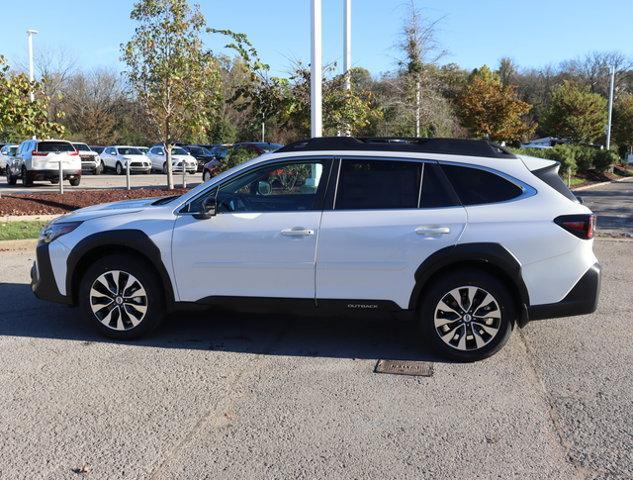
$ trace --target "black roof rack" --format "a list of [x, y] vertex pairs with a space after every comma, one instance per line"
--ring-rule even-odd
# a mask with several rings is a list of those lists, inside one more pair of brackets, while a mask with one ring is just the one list
[[414, 152], [475, 156], [499, 158], [517, 158], [514, 154], [502, 147], [488, 140], [457, 139], [445, 138], [413, 138], [379, 137], [356, 138], [352, 137], [319, 137], [288, 144], [276, 152], [292, 152], [330, 150], [342, 150], [359, 151], [364, 150]]

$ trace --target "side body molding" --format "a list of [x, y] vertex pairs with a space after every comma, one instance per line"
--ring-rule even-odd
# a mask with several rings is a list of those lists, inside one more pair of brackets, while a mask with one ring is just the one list
[[445, 268], [449, 268], [453, 265], [467, 264], [475, 266], [480, 265], [484, 268], [491, 268], [504, 274], [512, 283], [513, 288], [521, 301], [521, 317], [525, 317], [523, 313], [530, 304], [528, 291], [521, 274], [521, 266], [515, 257], [501, 245], [496, 243], [467, 243], [446, 247], [439, 250], [427, 258], [418, 268], [415, 273], [415, 284], [408, 307], [415, 310], [418, 306], [418, 302], [426, 284], [436, 273]]
[[143, 257], [147, 258], [159, 274], [165, 292], [168, 305], [173, 305], [175, 300], [172, 283], [161, 256], [160, 250], [147, 234], [140, 230], [128, 229], [99, 232], [82, 239], [71, 251], [67, 259], [67, 273], [66, 283], [67, 295], [71, 298], [75, 298], [77, 292], [72, 290], [76, 285], [77, 275], [81, 273], [77, 268], [84, 257], [95, 251], [102, 251], [106, 254], [108, 249], [115, 251], [119, 248], [123, 248], [134, 251]]

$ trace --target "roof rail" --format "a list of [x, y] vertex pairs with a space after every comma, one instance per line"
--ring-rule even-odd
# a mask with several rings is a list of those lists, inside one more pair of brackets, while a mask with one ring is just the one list
[[390, 151], [447, 154], [488, 157], [499, 158], [517, 158], [514, 154], [493, 142], [486, 140], [440, 138], [377, 137], [376, 137], [319, 137], [288, 144], [276, 152], [296, 152], [307, 151], [336, 150], [363, 151], [361, 150]]

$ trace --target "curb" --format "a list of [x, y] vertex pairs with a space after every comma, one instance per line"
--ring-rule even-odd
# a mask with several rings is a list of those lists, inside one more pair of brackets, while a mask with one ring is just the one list
[[0, 252], [7, 251], [30, 250], [34, 252], [38, 241], [37, 239], [23, 239], [21, 240], [6, 240], [0, 241]]
[[585, 186], [579, 187], [572, 190], [572, 192], [574, 192], [586, 190], [602, 186], [608, 185], [614, 183], [621, 182], [626, 180], [633, 179], [633, 176], [627, 176], [629, 177], [625, 177], [615, 180], [602, 182]]
[[59, 214], [54, 214], [52, 215], [12, 215], [0, 216], [0, 223], [4, 223], [20, 221], [50, 221], [62, 215]]

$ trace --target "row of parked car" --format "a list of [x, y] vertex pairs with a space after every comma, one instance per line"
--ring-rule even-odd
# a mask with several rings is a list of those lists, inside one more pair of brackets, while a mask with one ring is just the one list
[[[19, 145], [9, 144], [0, 146], [0, 170], [5, 172], [9, 185], [15, 185], [20, 178], [24, 185], [31, 185], [36, 179], [59, 183], [59, 165], [62, 161], [63, 180], [69, 180], [72, 185], [79, 185], [82, 172], [97, 174], [113, 171], [118, 174], [124, 174], [129, 165], [130, 173], [167, 172], [167, 157], [164, 145], [158, 144], [151, 147], [123, 145], [99, 146], [90, 146], [85, 143], [60, 140], [43, 140], [26, 140]], [[188, 173], [202, 172], [205, 181], [212, 177], [220, 164], [232, 149], [246, 149], [257, 155], [276, 150], [283, 145], [264, 142], [242, 142], [234, 144], [204, 145], [189, 145], [179, 144], [173, 147], [171, 152], [172, 172], [182, 173], [183, 169]]]

